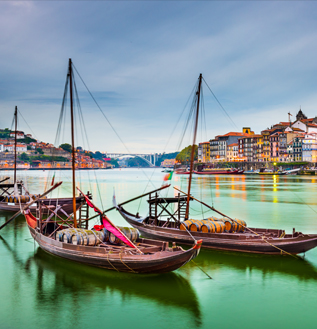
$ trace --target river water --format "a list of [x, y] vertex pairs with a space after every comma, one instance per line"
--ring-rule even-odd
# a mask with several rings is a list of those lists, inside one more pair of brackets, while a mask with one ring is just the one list
[[[38, 248], [31, 238], [23, 217], [19, 217], [1, 231], [0, 244], [1, 261], [0, 266], [0, 328], [10, 329], [23, 328], [127, 328], [270, 328], [315, 328], [317, 319], [317, 248], [306, 253], [305, 258], [297, 259], [287, 256], [271, 256], [202, 250], [195, 262], [212, 276], [213, 280], [208, 279], [192, 262], [172, 273], [161, 275], [140, 275], [119, 273], [88, 267], [49, 255]], [[315, 176], [270, 177], [242, 176], [194, 176], [192, 192], [195, 197], [211, 204], [229, 216], [246, 220], [249, 227], [281, 228], [290, 233], [293, 227], [304, 233], [317, 233], [316, 180]], [[78, 172], [76, 178], [83, 191], [91, 190], [96, 204], [104, 209], [112, 206], [112, 198], [114, 189], [118, 203], [156, 188], [162, 184], [163, 173], [158, 169], [116, 169]], [[47, 171], [18, 171], [18, 177], [24, 180], [31, 193], [40, 193], [52, 180]], [[63, 180], [62, 187], [54, 192], [55, 196], [71, 195], [70, 171], [58, 171], [54, 181]], [[147, 202], [137, 200], [125, 207], [129, 211], [147, 215]], [[201, 218], [212, 214], [193, 202], [191, 206], [191, 218]], [[174, 175], [172, 185], [186, 190], [188, 177]], [[118, 213], [114, 211], [107, 214], [117, 225], [127, 225]], [[12, 215], [0, 213], [0, 225]], [[0, 177], [12, 176], [12, 172], [1, 172]], [[171, 188], [163, 194], [173, 195], [175, 191]], [[201, 216], [201, 209], [206, 211]]]

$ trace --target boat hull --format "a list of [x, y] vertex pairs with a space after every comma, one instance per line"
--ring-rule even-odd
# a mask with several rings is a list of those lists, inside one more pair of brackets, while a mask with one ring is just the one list
[[[63, 209], [66, 213], [72, 213], [73, 211], [73, 198], [48, 198], [46, 199], [42, 199], [41, 201], [47, 206], [52, 206], [57, 207], [55, 206], [61, 205]], [[15, 213], [19, 211], [20, 211], [20, 204], [18, 203], [14, 203], [1, 201], [0, 204], [0, 211], [14, 212]], [[76, 208], [77, 210], [83, 201], [84, 203], [84, 198], [82, 197], [76, 197]], [[35, 202], [34, 204], [29, 206], [29, 208], [33, 214], [36, 214], [37, 205]], [[47, 216], [47, 211], [43, 210], [43, 214]], [[25, 203], [21, 203], [22, 207], [26, 205]], [[57, 213], [61, 214], [61, 211]]]
[[235, 170], [231, 171], [223, 170], [213, 170], [215, 171], [209, 170], [211, 171], [194, 171], [195, 174], [202, 175], [232, 175], [243, 174], [244, 171], [242, 170]]
[[186, 251], [182, 250], [172, 251], [174, 252], [161, 250], [159, 253], [151, 253], [144, 255], [139, 254], [127, 255], [123, 253], [114, 253], [107, 251], [107, 249], [103, 247], [96, 247], [76, 245], [61, 242], [45, 236], [41, 234], [29, 226], [30, 233], [34, 239], [44, 251], [56, 256], [91, 266], [122, 272], [139, 273], [146, 274], [171, 272], [179, 268], [197, 256], [200, 249], [194, 247]]
[[192, 232], [183, 231], [176, 228], [168, 228], [145, 224], [135, 219], [128, 213], [121, 208], [119, 212], [128, 223], [139, 230], [142, 236], [153, 239], [158, 239], [166, 241], [174, 241], [183, 244], [192, 244], [193, 238], [203, 240], [202, 248], [231, 251], [266, 254], [278, 255], [282, 253], [280, 249], [291, 254], [296, 254], [303, 253], [317, 246], [317, 234], [313, 235], [306, 235], [300, 234], [296, 237], [286, 238], [266, 238], [267, 242], [263, 239], [252, 234], [240, 233], [214, 233]]

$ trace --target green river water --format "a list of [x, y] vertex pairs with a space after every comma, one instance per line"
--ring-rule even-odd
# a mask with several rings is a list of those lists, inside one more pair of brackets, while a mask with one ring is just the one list
[[[88, 267], [49, 255], [38, 248], [32, 240], [23, 217], [20, 216], [0, 232], [0, 294], [0, 329], [33, 328], [74, 328], [78, 329], [101, 328], [245, 328], [315, 328], [317, 319], [317, 248], [306, 253], [305, 258], [297, 259], [287, 256], [271, 256], [202, 250], [195, 262], [212, 276], [213, 280], [208, 279], [192, 262], [172, 273], [161, 275], [141, 275], [120, 273]], [[209, 203], [228, 215], [245, 220], [249, 227], [281, 228], [290, 233], [294, 226], [298, 232], [317, 233], [317, 178], [310, 176], [270, 177], [242, 176], [193, 176], [192, 192], [197, 198]], [[158, 169], [117, 169], [92, 172], [82, 171], [77, 173], [77, 179], [84, 192], [90, 189], [97, 205], [105, 209], [112, 206], [112, 197], [114, 187], [118, 203], [161, 186], [164, 174]], [[46, 183], [51, 182], [47, 171], [19, 171], [17, 176], [27, 182], [28, 189], [33, 193], [43, 192]], [[56, 173], [55, 181], [62, 179], [64, 183], [53, 195], [60, 196], [71, 195], [70, 171], [61, 171]], [[147, 202], [134, 201], [125, 207], [129, 211], [147, 215]], [[174, 175], [172, 185], [184, 189], [187, 185], [188, 177]], [[200, 204], [191, 203], [191, 218], [202, 218]], [[117, 225], [127, 225], [116, 211], [107, 214]], [[11, 217], [10, 213], [0, 213], [0, 224]], [[12, 176], [13, 172], [1, 172], [0, 177]], [[210, 216], [211, 212], [205, 212], [203, 217]], [[168, 195], [173, 195], [173, 190], [169, 188]], [[96, 177], [99, 184], [94, 183]]]

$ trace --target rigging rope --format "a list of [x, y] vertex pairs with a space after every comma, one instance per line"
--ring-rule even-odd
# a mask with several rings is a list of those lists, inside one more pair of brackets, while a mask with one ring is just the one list
[[229, 119], [229, 121], [237, 128], [235, 129], [240, 129], [237, 126], [226, 111], [222, 105], [219, 101], [218, 99], [213, 92], [203, 77], [203, 80], [210, 91], [219, 105], [220, 107], [224, 112]]

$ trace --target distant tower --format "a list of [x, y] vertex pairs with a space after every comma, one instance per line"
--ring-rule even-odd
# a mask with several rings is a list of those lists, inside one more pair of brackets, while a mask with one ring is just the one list
[[301, 107], [298, 113], [297, 113], [296, 118], [297, 122], [299, 120], [307, 119], [307, 118], [303, 113], [301, 109]]

